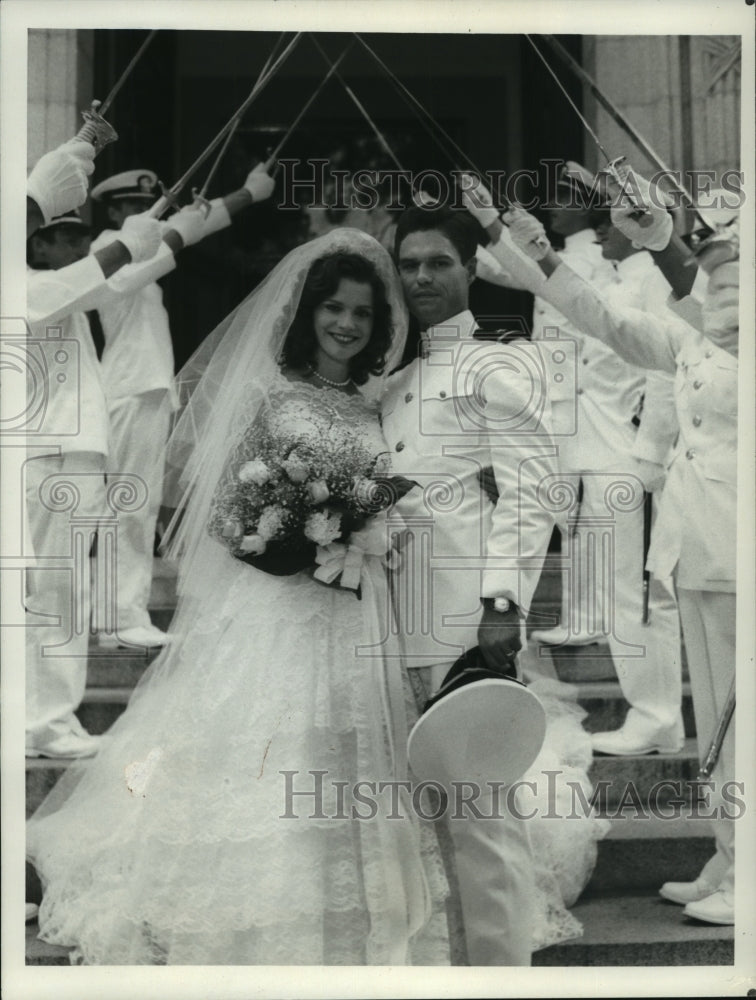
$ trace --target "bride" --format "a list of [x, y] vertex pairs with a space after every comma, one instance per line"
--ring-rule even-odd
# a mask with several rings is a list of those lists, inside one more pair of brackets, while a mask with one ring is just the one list
[[[406, 778], [407, 708], [398, 658], [379, 655], [390, 634], [383, 626], [385, 571], [369, 536], [386, 536], [378, 524], [353, 531], [350, 560], [357, 550], [359, 592], [324, 573], [324, 583], [301, 569], [313, 561], [317, 542], [333, 556], [339, 515], [323, 505], [303, 544], [290, 544], [276, 517], [294, 534], [298, 500], [306, 487], [337, 491], [342, 469], [358, 470], [367, 484], [382, 471], [385, 451], [375, 405], [383, 372], [401, 356], [405, 335], [404, 316], [390, 257], [372, 238], [356, 230], [339, 230], [304, 245], [285, 258], [200, 350], [183, 375], [195, 389], [172, 438], [168, 460], [184, 468], [185, 507], [172, 544], [181, 553], [180, 598], [171, 644], [151, 666], [92, 764], [62, 782], [28, 825], [28, 850], [46, 889], [38, 918], [44, 940], [76, 947], [75, 959], [86, 964], [440, 964], [450, 961], [444, 904], [447, 886], [434, 833], [404, 808], [402, 820], [388, 819], [390, 808], [354, 810], [350, 796], [357, 783]], [[275, 501], [251, 532], [243, 524], [266, 487]], [[286, 482], [270, 490], [278, 474]]]
[[[361, 492], [373, 497], [392, 482], [377, 415], [384, 376], [402, 356], [406, 331], [401, 294], [388, 253], [366, 233], [337, 229], [291, 252], [205, 343], [180, 374], [189, 401], [171, 438], [168, 463], [181, 471], [182, 498], [172, 531], [171, 554], [180, 555], [179, 601], [170, 644], [150, 667], [93, 761], [71, 768], [28, 824], [27, 851], [44, 884], [39, 936], [49, 942], [73, 947], [72, 961], [87, 964], [447, 965], [464, 951], [434, 824], [420, 821], [404, 793], [407, 730], [418, 714], [390, 626], [383, 555], [391, 519], [380, 502], [355, 515], [351, 497]], [[596, 825], [551, 820], [534, 823], [536, 854], [536, 949], [581, 932], [566, 910], [585, 884], [595, 861]], [[537, 768], [574, 767], [569, 774], [590, 789], [575, 747], [587, 742], [576, 706], [566, 711], [545, 693], [551, 723]], [[359, 788], [373, 792], [386, 781], [386, 795], [356, 795]]]

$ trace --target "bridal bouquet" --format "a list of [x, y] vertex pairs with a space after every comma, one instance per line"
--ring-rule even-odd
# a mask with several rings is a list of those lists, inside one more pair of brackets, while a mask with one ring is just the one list
[[349, 542], [363, 543], [369, 520], [388, 508], [415, 485], [410, 481], [388, 474], [388, 453], [377, 456], [365, 447], [357, 434], [351, 435], [346, 428], [333, 440], [327, 435], [307, 440], [261, 427], [244, 441], [244, 456], [232, 464], [215, 503], [208, 530], [223, 540], [233, 554], [268, 572], [283, 576], [320, 563], [319, 580], [332, 582], [322, 567], [333, 560]]

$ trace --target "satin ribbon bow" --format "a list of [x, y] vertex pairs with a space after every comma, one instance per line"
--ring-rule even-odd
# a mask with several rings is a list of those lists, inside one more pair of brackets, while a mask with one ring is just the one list
[[366, 553], [362, 548], [337, 542], [333, 542], [326, 546], [317, 546], [316, 559], [318, 567], [314, 574], [314, 578], [326, 584], [330, 585], [340, 577], [339, 582], [341, 587], [355, 590], [359, 588], [363, 560]]

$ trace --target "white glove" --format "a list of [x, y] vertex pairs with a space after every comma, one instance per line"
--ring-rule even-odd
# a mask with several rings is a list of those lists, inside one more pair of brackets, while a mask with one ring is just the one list
[[176, 232], [180, 237], [185, 247], [190, 246], [200, 241], [206, 233], [206, 216], [200, 208], [193, 205], [189, 205], [183, 208], [167, 220], [168, 229]]
[[488, 283], [508, 287], [506, 278], [499, 263], [489, 251], [479, 245], [476, 249], [476, 277]]
[[270, 197], [275, 187], [275, 180], [266, 173], [265, 163], [260, 163], [249, 173], [244, 184], [244, 188], [249, 192], [252, 198], [253, 202], [258, 202], [263, 201]]
[[508, 226], [510, 235], [514, 244], [524, 253], [533, 260], [541, 260], [551, 249], [551, 245], [547, 237], [543, 225], [533, 216], [520, 207], [513, 206], [502, 217], [502, 221]]
[[658, 491], [663, 487], [666, 477], [666, 471], [664, 465], [644, 459], [635, 459], [634, 473], [640, 479], [643, 484], [645, 491], [650, 493]]
[[45, 224], [49, 224], [52, 219], [79, 207], [86, 199], [88, 187], [88, 177], [93, 173], [95, 149], [93, 145], [80, 139], [72, 139], [42, 156], [32, 170], [27, 180], [27, 195], [33, 199], [42, 213]]
[[[611, 199], [611, 220], [618, 230], [630, 240], [636, 249], [663, 250], [669, 243], [673, 229], [673, 219], [661, 202], [668, 203], [666, 196], [656, 187], [653, 193], [649, 183], [645, 178], [631, 170], [628, 164], [622, 164], [616, 169], [622, 184], [621, 188], [612, 178], [607, 179], [606, 187]], [[626, 194], [632, 194], [637, 201], [642, 201], [647, 210], [641, 218], [632, 218], [633, 213], [637, 211]]]
[[130, 253], [132, 263], [140, 263], [151, 259], [157, 252], [162, 242], [162, 227], [160, 221], [149, 217], [149, 212], [130, 216], [126, 218], [118, 234], [118, 239]]
[[459, 179], [462, 200], [469, 213], [479, 222], [482, 227], [486, 228], [499, 219], [499, 212], [494, 206], [492, 197], [490, 193], [480, 180], [472, 175], [462, 173]]

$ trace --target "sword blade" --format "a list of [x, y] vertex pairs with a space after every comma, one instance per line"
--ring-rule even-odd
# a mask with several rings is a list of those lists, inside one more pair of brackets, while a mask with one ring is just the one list
[[154, 218], [159, 218], [171, 202], [180, 192], [197, 169], [205, 162], [227, 135], [229, 131], [236, 128], [236, 124], [252, 103], [267, 85], [298, 42], [301, 36], [301, 31], [293, 38], [268, 71], [264, 78], [257, 81], [251, 92], [242, 104], [181, 177], [169, 190], [166, 195], [160, 198], [150, 210], [149, 215]]
[[104, 116], [114, 99], [138, 62], [149, 44], [157, 33], [157, 29], [153, 29], [149, 33], [125, 69], [98, 110], [99, 114]]
[[665, 173], [669, 182], [686, 200], [695, 210], [705, 225], [715, 228], [695, 205], [694, 199], [683, 185], [675, 179], [674, 173], [647, 141], [601, 90], [593, 79], [567, 51], [553, 35], [543, 35], [544, 40], [562, 61], [588, 88], [592, 95], [649, 161], [660, 171]]
[[345, 57], [353, 42], [350, 41], [345, 48], [335, 63], [333, 63], [323, 79], [288, 128], [285, 134], [268, 158], [265, 165], [272, 165], [277, 159], [283, 147], [290, 137], [293, 132], [308, 110], [322, 91], [330, 78], [335, 74], [338, 67]]
[[[343, 86], [345, 91], [361, 113], [372, 130], [383, 149], [392, 160], [400, 171], [404, 172], [403, 168], [401, 164], [378, 127], [372, 119], [354, 92], [347, 84], [339, 72], [335, 72], [335, 76]], [[333, 66], [332, 62], [316, 39], [314, 35], [311, 35], [311, 39], [323, 57], [328, 66]]]
[[565, 88], [558, 76], [529, 34], [524, 35], [542, 62], [579, 119], [587, 133], [591, 136], [595, 144], [608, 163], [612, 163], [612, 159], [609, 155], [599, 139], [596, 133]]
[[700, 769], [697, 780], [707, 780], [711, 775], [718, 761], [723, 743], [735, 709], [736, 697], [736, 681], [733, 675], [727, 700], [719, 720], [712, 740]]

